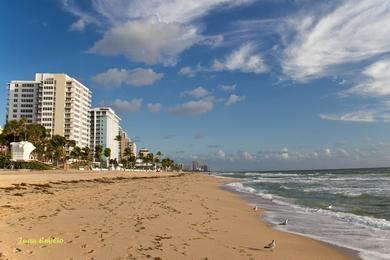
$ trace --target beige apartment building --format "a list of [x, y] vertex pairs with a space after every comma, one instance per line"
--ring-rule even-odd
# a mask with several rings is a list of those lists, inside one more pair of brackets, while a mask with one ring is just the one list
[[27, 81], [21, 81], [13, 80], [8, 85], [8, 92], [7, 113], [6, 120], [20, 120], [23, 116], [27, 119], [29, 123], [38, 123], [44, 126], [51, 135], [59, 135], [63, 136], [67, 139], [76, 141], [76, 145], [82, 147], [90, 145], [90, 113], [92, 93], [87, 87], [75, 79], [65, 74], [35, 73], [35, 80]]
[[137, 150], [136, 143], [133, 141], [131, 139], [128, 135], [124, 130], [125, 129], [120, 128], [119, 130], [119, 134], [121, 138], [119, 144], [120, 153], [119, 156], [120, 159], [124, 159], [126, 157], [125, 152], [126, 148], [130, 148], [134, 156], [137, 156]]

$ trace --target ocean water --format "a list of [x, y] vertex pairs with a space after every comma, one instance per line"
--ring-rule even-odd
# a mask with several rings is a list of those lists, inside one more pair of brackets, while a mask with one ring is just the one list
[[[246, 194], [251, 204], [255, 204], [267, 210], [264, 219], [274, 224], [276, 229], [304, 235], [310, 237], [340, 246], [356, 250], [363, 259], [390, 259], [390, 168], [378, 168], [376, 169], [354, 169], [264, 172], [225, 172], [213, 173], [217, 176], [234, 178], [238, 181], [226, 184], [226, 188]], [[278, 225], [288, 218], [288, 225]]]

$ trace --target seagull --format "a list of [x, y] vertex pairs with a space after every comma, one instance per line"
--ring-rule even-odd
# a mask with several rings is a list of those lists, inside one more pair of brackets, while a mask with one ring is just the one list
[[275, 247], [276, 249], [276, 241], [274, 240], [272, 240], [272, 242], [265, 246], [264, 247], [264, 248], [271, 249], [271, 252]]
[[258, 206], [257, 205], [252, 209], [255, 211], [259, 210], [258, 209]]
[[287, 225], [288, 223], [288, 219], [285, 219], [285, 221], [280, 223], [279, 225]]
[[331, 209], [334, 207], [331, 205], [330, 205], [326, 208]]

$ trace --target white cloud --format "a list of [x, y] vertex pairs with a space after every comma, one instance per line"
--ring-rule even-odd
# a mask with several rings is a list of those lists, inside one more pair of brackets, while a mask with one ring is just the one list
[[342, 121], [359, 122], [367, 123], [382, 122], [390, 122], [390, 102], [383, 102], [378, 105], [374, 107], [353, 111], [341, 113], [331, 114], [324, 114], [320, 115], [320, 118], [326, 120]]
[[340, 148], [337, 150], [341, 156], [346, 158], [350, 157], [350, 154], [344, 149]]
[[215, 157], [218, 159], [222, 160], [226, 159], [226, 155], [224, 151], [220, 149], [219, 150], [215, 152]]
[[284, 160], [288, 160], [289, 158], [289, 153], [288, 148], [282, 148], [280, 151], [280, 158]]
[[250, 42], [242, 45], [239, 49], [235, 50], [230, 54], [225, 57], [223, 61], [215, 59], [213, 64], [212, 69], [216, 71], [221, 71], [225, 70], [230, 71], [235, 71], [237, 70], [246, 73], [253, 73], [258, 74], [267, 72], [267, 67], [264, 63], [263, 59], [260, 54], [256, 53], [257, 51], [255, 44]]
[[93, 24], [100, 25], [100, 24], [99, 20], [94, 17], [94, 16], [83, 11], [76, 5], [74, 1], [70, 0], [62, 0], [62, 5], [64, 9], [73, 15], [77, 17], [78, 17], [78, 19], [70, 25], [69, 30], [74, 31], [84, 31], [85, 27], [89, 24]]
[[187, 96], [189, 96], [197, 98], [201, 98], [206, 96], [210, 94], [210, 92], [206, 89], [201, 86], [198, 87], [192, 90], [183, 92], [182, 95]]
[[155, 113], [159, 113], [161, 110], [161, 104], [159, 103], [154, 103], [156, 104], [150, 103], [146, 105], [148, 106], [147, 107], [150, 112]]
[[130, 85], [140, 87], [151, 85], [162, 78], [164, 74], [154, 72], [153, 69], [136, 68], [136, 69], [131, 70], [112, 68], [104, 72], [98, 74], [93, 77], [93, 81], [97, 84], [106, 87], [110, 88], [125, 85]]
[[317, 13], [306, 13], [298, 16], [290, 21], [290, 25], [294, 27], [296, 35], [292, 43], [290, 43], [284, 53], [283, 70], [285, 74], [298, 81], [305, 81], [311, 79], [333, 74], [339, 65], [358, 62], [390, 51], [390, 26], [386, 26], [390, 21], [390, 6], [387, 1], [379, 0], [348, 0], [343, 2], [336, 8], [330, 8], [331, 11], [324, 15], [321, 14], [325, 11], [321, 10]]
[[244, 160], [249, 161], [253, 161], [254, 159], [254, 158], [249, 152], [245, 151], [244, 150], [241, 154]]
[[204, 68], [199, 64], [197, 66], [193, 68], [189, 66], [182, 67], [179, 72], [179, 74], [185, 76], [189, 77], [193, 77], [196, 76], [197, 73], [202, 72], [207, 70]]
[[203, 114], [208, 112], [212, 110], [214, 106], [214, 100], [212, 97], [208, 97], [200, 100], [194, 101], [190, 101], [186, 103], [178, 105], [174, 107], [169, 108], [169, 112], [174, 115], [181, 116], [193, 116]]
[[179, 72], [180, 75], [182, 75], [190, 77], [194, 77], [196, 75], [196, 71], [190, 67], [188, 66], [181, 68]]
[[327, 149], [324, 149], [324, 152], [325, 156], [330, 157], [332, 154], [331, 150], [329, 148], [325, 148]]
[[127, 100], [116, 99], [111, 103], [110, 104], [114, 109], [115, 110], [123, 112], [137, 112], [140, 110], [142, 103], [143, 99], [139, 99], [135, 98], [129, 101]]
[[70, 29], [72, 31], [83, 31], [85, 28], [87, 24], [86, 20], [80, 19], [75, 22], [71, 24]]
[[174, 22], [171, 23], [161, 22], [156, 17], [140, 20], [132, 20], [114, 27], [109, 30], [104, 34], [103, 38], [94, 44], [90, 51], [94, 53], [105, 55], [123, 55], [135, 61], [150, 64], [162, 63], [166, 65], [174, 65], [177, 61], [177, 56], [182, 52], [201, 40], [199, 33], [197, 28], [192, 26], [179, 24]]
[[236, 90], [236, 84], [232, 84], [234, 85], [221, 85], [220, 88], [222, 91], [229, 92]]
[[[91, 52], [104, 55], [123, 55], [135, 61], [151, 64], [162, 63], [166, 65], [171, 65], [175, 64], [180, 53], [197, 43], [212, 45], [220, 44], [223, 39], [222, 35], [210, 36], [204, 36], [201, 33], [205, 26], [198, 22], [198, 19], [206, 15], [212, 10], [218, 7], [232, 7], [249, 3], [255, 0], [173, 0], [169, 1], [159, 0], [135, 0], [131, 1], [125, 0], [92, 0], [92, 8], [91, 12], [95, 21], [101, 21], [102, 27], [105, 31], [102, 39], [96, 42], [90, 50]], [[91, 23], [87, 18], [92, 16], [83, 11], [71, 0], [62, 0], [64, 8], [71, 13], [86, 22]], [[75, 22], [79, 24], [79, 28], [86, 26], [80, 22]]]
[[341, 93], [342, 95], [346, 95], [353, 94], [364, 96], [390, 96], [390, 58], [386, 58], [376, 62], [369, 66], [363, 71], [363, 75], [367, 77], [368, 79], [348, 90]]
[[231, 94], [225, 103], [225, 106], [230, 106], [238, 102], [243, 101], [244, 101], [246, 97], [244, 96], [240, 96], [233, 94]]
[[129, 19], [136, 19], [153, 16], [158, 17], [161, 21], [170, 23], [171, 22], [175, 22], [188, 23], [207, 14], [210, 10], [222, 5], [230, 7], [241, 5], [252, 2], [254, 0], [188, 0], [184, 1], [180, 0], [173, 0], [169, 1], [161, 0], [135, 0], [131, 1], [125, 0], [94, 0], [93, 3], [96, 11], [104, 16], [113, 23], [117, 23]]

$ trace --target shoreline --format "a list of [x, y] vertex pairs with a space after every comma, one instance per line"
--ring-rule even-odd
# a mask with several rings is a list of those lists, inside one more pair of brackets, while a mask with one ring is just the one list
[[[280, 230], [276, 229], [276, 225], [267, 221], [261, 216], [260, 215], [259, 220], [268, 224], [270, 228], [277, 231], [282, 232], [288, 233], [300, 236], [317, 241], [326, 245], [348, 256], [352, 259], [360, 260], [364, 260], [360, 256], [358, 251], [347, 247], [334, 245], [334, 244], [315, 238], [313, 238], [308, 235], [287, 230]], [[226, 177], [220, 179], [222, 184], [220, 187], [223, 190], [234, 194], [240, 199], [245, 201], [248, 205], [249, 206], [251, 206], [248, 195], [235, 190], [224, 187], [224, 184], [232, 182], [237, 182], [237, 179]], [[268, 211], [264, 209], [260, 206], [259, 210], [265, 212]]]
[[[67, 258], [100, 259], [124, 258], [129, 259], [149, 258], [154, 259], [258, 259], [262, 258], [273, 259], [352, 259], [353, 257], [325, 243], [302, 236], [276, 230], [259, 217], [263, 210], [253, 212], [247, 202], [235, 194], [221, 188], [221, 179], [201, 174], [191, 174], [164, 176], [160, 173], [142, 173], [154, 178], [148, 179], [136, 174], [118, 173], [96, 173], [89, 175], [82, 172], [90, 179], [77, 179], [79, 173], [68, 175], [68, 180], [51, 180], [48, 176], [63, 178], [63, 173], [52, 174], [33, 174], [41, 183], [32, 180], [26, 181], [23, 177], [35, 178], [28, 173], [18, 174], [23, 179], [9, 187], [0, 187], [0, 229], [0, 259], [63, 259]], [[278, 246], [272, 251], [263, 248], [274, 238]], [[56, 241], [51, 244], [33, 244], [33, 241], [42, 237], [48, 241]], [[28, 243], [17, 244], [20, 238]], [[0, 184], [5, 181], [1, 178], [6, 175], [0, 174]]]

